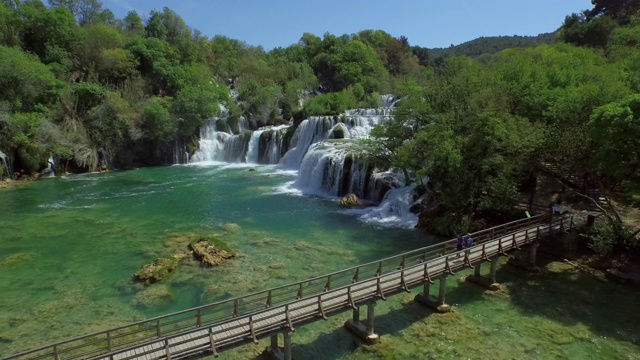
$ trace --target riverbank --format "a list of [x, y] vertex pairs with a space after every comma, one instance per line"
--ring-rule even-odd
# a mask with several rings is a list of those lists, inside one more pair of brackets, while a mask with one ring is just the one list
[[[501, 258], [497, 277], [501, 284], [501, 290], [492, 292], [464, 280], [473, 270], [462, 271], [450, 277], [447, 290], [447, 302], [453, 306], [453, 311], [446, 314], [438, 314], [414, 302], [413, 298], [420, 289], [414, 289], [412, 293], [395, 296], [386, 301], [378, 301], [376, 311], [376, 331], [381, 337], [380, 344], [362, 345], [341, 326], [352, 316], [348, 313], [295, 329], [293, 357], [303, 359], [516, 359], [524, 358], [533, 359], [640, 359], [640, 313], [636, 310], [640, 304], [640, 290], [608, 281], [599, 280], [584, 273], [562, 260], [543, 255], [539, 259], [540, 273], [530, 273], [507, 264], [507, 258]], [[262, 351], [268, 344], [268, 338], [257, 345], [249, 345], [221, 354], [220, 359], [259, 359]]]

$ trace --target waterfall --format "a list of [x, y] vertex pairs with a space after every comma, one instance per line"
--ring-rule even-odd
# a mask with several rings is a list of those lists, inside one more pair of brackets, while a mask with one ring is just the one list
[[223, 161], [225, 140], [231, 136], [230, 134], [216, 131], [216, 120], [211, 120], [200, 129], [200, 134], [199, 149], [194, 154], [191, 159], [191, 162], [202, 162]]
[[388, 94], [384, 94], [386, 95], [381, 95], [381, 104], [383, 108], [391, 108], [395, 106], [395, 105], [400, 99], [395, 96], [396, 95]]
[[271, 164], [278, 164], [284, 154], [286, 144], [284, 142], [286, 133], [289, 129], [290, 125], [283, 125], [276, 127], [272, 128], [269, 132], [270, 136], [267, 140], [267, 144], [265, 153], [267, 156], [266, 163]]
[[300, 168], [303, 159], [312, 144], [318, 142], [322, 141], [327, 138], [329, 134], [329, 130], [334, 126], [333, 117], [313, 117], [303, 121], [298, 127], [293, 135], [292, 144], [296, 145], [287, 152], [280, 162], [285, 168], [296, 169]]
[[10, 178], [12, 174], [11, 173], [11, 168], [10, 168], [7, 160], [8, 156], [4, 153], [1, 150], [0, 152], [0, 159], [2, 160], [3, 170], [4, 171], [0, 171], [0, 180], [1, 180], [3, 176], [3, 172], [6, 172], [8, 178], [9, 177]]
[[45, 174], [45, 177], [55, 177], [55, 173], [53, 167], [55, 164], [55, 160], [52, 153], [47, 161], [47, 168], [43, 170], [43, 172], [41, 173]]
[[344, 164], [346, 152], [338, 147], [328, 144], [316, 143], [311, 146], [304, 159], [300, 167], [294, 186], [308, 194], [337, 196], [339, 191], [342, 174], [342, 169]]
[[390, 189], [385, 195], [382, 201], [378, 207], [368, 209], [360, 212], [360, 219], [366, 222], [373, 223], [381, 226], [398, 227], [414, 227], [418, 220], [418, 216], [410, 211], [411, 206], [415, 203], [413, 197], [414, 195], [415, 185], [411, 185], [403, 187]]
[[248, 163], [259, 164], [259, 155], [260, 135], [266, 130], [257, 130], [252, 133], [248, 146], [246, 158], [246, 162]]
[[408, 211], [412, 203], [413, 187], [404, 187], [397, 174], [376, 172], [374, 166], [358, 159], [351, 151], [354, 139], [365, 139], [369, 137], [372, 129], [377, 125], [385, 121], [393, 121], [393, 107], [398, 100], [394, 95], [383, 95], [380, 100], [383, 107], [368, 109], [353, 109], [337, 116], [314, 116], [304, 120], [295, 129], [290, 125], [262, 128], [252, 131], [244, 118], [231, 118], [225, 113], [225, 118], [215, 118], [200, 128], [200, 146], [190, 161], [195, 162], [223, 161], [228, 162], [244, 162], [254, 164], [276, 164], [285, 169], [298, 170], [293, 186], [304, 193], [324, 196], [339, 197], [354, 194], [366, 204], [380, 204], [380, 206], [361, 213], [365, 221], [404, 225], [415, 220], [415, 216]]

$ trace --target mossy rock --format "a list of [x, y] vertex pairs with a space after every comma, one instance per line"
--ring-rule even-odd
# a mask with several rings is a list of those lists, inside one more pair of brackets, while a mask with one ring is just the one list
[[341, 124], [339, 124], [333, 128], [332, 134], [332, 138], [335, 139], [342, 139], [346, 138], [347, 130], [345, 126]]
[[229, 126], [225, 120], [221, 119], [220, 119], [216, 121], [216, 130], [219, 132], [231, 133], [231, 130]]
[[226, 250], [212, 242], [207, 239], [202, 239], [196, 242], [189, 245], [190, 248], [193, 252], [194, 257], [199, 260], [203, 264], [209, 266], [218, 266], [228, 259], [235, 257], [234, 253]]
[[137, 281], [144, 282], [149, 284], [158, 282], [166, 278], [174, 272], [177, 268], [179, 262], [177, 258], [172, 257], [170, 258], [157, 258], [154, 262], [143, 265], [134, 275], [134, 277]]

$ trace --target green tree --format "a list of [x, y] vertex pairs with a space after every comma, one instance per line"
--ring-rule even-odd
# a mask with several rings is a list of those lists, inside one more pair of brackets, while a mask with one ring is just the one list
[[141, 113], [142, 127], [146, 138], [156, 141], [169, 141], [174, 138], [176, 130], [176, 125], [170, 112], [170, 99], [157, 97], [153, 97], [143, 104]]
[[54, 103], [58, 100], [64, 87], [64, 83], [56, 79], [54, 75], [49, 68], [40, 62], [37, 57], [24, 52], [19, 49], [0, 46], [0, 86], [3, 90], [0, 94], [0, 100], [8, 103], [12, 109], [19, 111], [32, 111]]
[[589, 128], [594, 144], [595, 155], [593, 159], [597, 168], [608, 178], [616, 183], [625, 182], [629, 184], [640, 185], [640, 94], [634, 94], [620, 101], [601, 106], [594, 111], [589, 122]]
[[102, 22], [114, 16], [109, 10], [106, 14], [102, 7], [102, 2], [98, 0], [49, 0], [49, 4], [53, 7], [60, 7], [65, 8], [74, 15], [80, 26]]
[[133, 34], [137, 36], [143, 36], [145, 32], [145, 28], [142, 19], [136, 11], [132, 10], [127, 13], [123, 20], [123, 24], [124, 30]]

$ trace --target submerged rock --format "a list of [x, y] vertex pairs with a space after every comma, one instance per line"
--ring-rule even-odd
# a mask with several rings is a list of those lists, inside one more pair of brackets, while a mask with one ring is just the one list
[[223, 230], [230, 233], [235, 233], [239, 231], [240, 231], [240, 227], [238, 224], [232, 223], [228, 223], [223, 225], [222, 226], [222, 230]]
[[8, 256], [4, 258], [0, 259], [0, 267], [5, 267], [11, 266], [23, 261], [29, 260], [31, 259], [31, 255], [27, 253], [17, 253]]
[[133, 300], [134, 304], [140, 306], [148, 308], [164, 306], [171, 302], [173, 298], [173, 295], [169, 287], [165, 285], [154, 285], [143, 290], [139, 292], [134, 296]]
[[158, 282], [164, 279], [169, 276], [172, 272], [176, 270], [179, 262], [175, 257], [170, 258], [160, 258], [156, 259], [153, 263], [149, 263], [142, 266], [134, 275], [135, 279], [141, 282], [152, 283]]
[[235, 254], [227, 251], [212, 244], [208, 240], [204, 239], [194, 243], [190, 244], [189, 246], [193, 253], [196, 258], [203, 264], [209, 266], [217, 266], [226, 260], [235, 257]]

